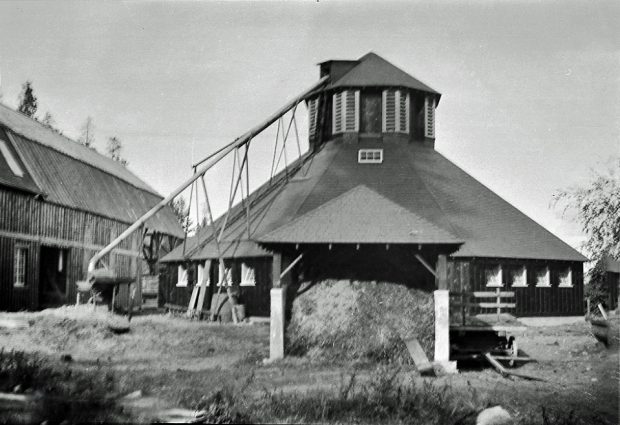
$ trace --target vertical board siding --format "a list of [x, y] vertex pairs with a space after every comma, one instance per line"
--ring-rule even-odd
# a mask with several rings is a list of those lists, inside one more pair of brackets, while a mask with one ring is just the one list
[[[66, 250], [67, 289], [65, 298], [69, 304], [76, 300], [76, 281], [86, 279], [86, 266], [97, 250], [80, 245], [96, 245], [102, 247], [108, 244], [112, 238], [125, 230], [129, 224], [77, 210], [49, 203], [21, 193], [0, 189], [0, 231], [24, 234], [24, 237], [0, 235], [0, 310], [33, 310], [39, 308], [39, 281], [40, 263], [39, 259], [42, 243], [38, 238], [54, 238], [55, 242], [48, 244]], [[13, 281], [15, 244], [28, 248], [27, 277], [27, 285], [23, 288], [14, 288]], [[110, 261], [116, 264], [116, 272], [126, 276], [135, 274], [132, 257], [126, 254], [112, 253]], [[140, 235], [136, 231], [132, 236], [120, 244], [119, 248], [129, 251], [137, 245]]]
[[[458, 261], [452, 260], [448, 267], [449, 289], [455, 292], [461, 292], [461, 284], [470, 291], [489, 291], [486, 285], [485, 268], [500, 264], [503, 271], [502, 281], [504, 290], [515, 292], [516, 309], [506, 310], [517, 316], [575, 316], [584, 314], [583, 264], [579, 262], [527, 260], [505, 259], [476, 259], [466, 261]], [[527, 287], [511, 287], [510, 282], [510, 270], [522, 266], [526, 266], [526, 275]], [[551, 287], [536, 287], [536, 271], [538, 267], [549, 267]], [[566, 267], [570, 267], [572, 272], [573, 288], [559, 287], [559, 275]], [[470, 308], [470, 314], [491, 313], [493, 309]], [[462, 273], [457, 272], [460, 267], [464, 269]], [[467, 270], [463, 268], [467, 263]]]
[[[231, 260], [226, 260], [227, 267], [232, 267], [233, 285], [240, 291], [240, 303], [245, 305], [246, 316], [270, 316], [270, 291], [272, 284], [272, 266], [270, 257], [262, 257], [260, 258], [242, 258]], [[176, 287], [178, 263], [166, 263], [160, 275], [159, 303], [161, 307], [166, 303], [182, 306], [188, 306], [194, 286], [194, 282], [191, 278], [187, 287]], [[254, 267], [256, 286], [239, 286], [241, 262], [245, 262]], [[211, 299], [217, 292], [219, 288], [215, 285], [211, 285], [206, 295], [204, 303], [204, 309], [210, 309]], [[218, 265], [217, 261], [213, 261], [211, 266], [210, 275], [211, 282], [217, 281], [217, 271]], [[222, 287], [222, 294], [227, 293]]]

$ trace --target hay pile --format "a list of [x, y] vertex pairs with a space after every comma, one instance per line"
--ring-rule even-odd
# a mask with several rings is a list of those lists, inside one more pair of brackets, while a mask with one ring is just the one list
[[304, 283], [300, 288], [300, 294], [293, 302], [290, 322], [287, 328], [287, 348], [290, 354], [299, 355], [306, 355], [313, 358], [332, 358], [353, 359], [410, 363], [410, 358], [402, 339], [416, 337], [428, 355], [432, 355], [434, 334], [434, 307], [432, 293], [411, 289], [399, 284], [384, 282], [363, 282], [343, 280], [327, 280], [315, 284], [304, 292]]

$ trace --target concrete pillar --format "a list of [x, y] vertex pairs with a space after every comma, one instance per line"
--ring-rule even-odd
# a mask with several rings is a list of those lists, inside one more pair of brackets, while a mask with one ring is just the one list
[[284, 312], [285, 306], [285, 288], [281, 287], [272, 288], [270, 292], [271, 302], [270, 307], [270, 356], [269, 360], [273, 360], [282, 359], [284, 356], [284, 342], [285, 320]]
[[434, 291], [435, 323], [435, 340], [434, 361], [441, 362], [449, 361], [449, 352], [450, 348], [449, 341], [449, 291], [441, 289]]
[[449, 291], [444, 289], [434, 290], [435, 319], [434, 364], [440, 368], [443, 373], [457, 373], [456, 362], [449, 360], [450, 356], [450, 341], [449, 336], [450, 326], [449, 303]]

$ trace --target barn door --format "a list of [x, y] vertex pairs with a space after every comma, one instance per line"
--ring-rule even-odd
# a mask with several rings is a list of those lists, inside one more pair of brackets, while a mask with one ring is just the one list
[[67, 303], [67, 271], [69, 250], [55, 247], [42, 246], [40, 254], [39, 293], [39, 308], [42, 309], [59, 306]]

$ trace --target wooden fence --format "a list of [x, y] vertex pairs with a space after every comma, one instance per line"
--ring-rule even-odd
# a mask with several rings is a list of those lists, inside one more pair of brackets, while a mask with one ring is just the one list
[[481, 309], [491, 309], [496, 312], [498, 321], [503, 310], [516, 308], [516, 304], [514, 301], [515, 295], [515, 291], [502, 291], [499, 287], [494, 291], [451, 292], [450, 296], [455, 299], [451, 303], [452, 316], [456, 315], [460, 317], [460, 322], [465, 325], [468, 317], [470, 316], [470, 308], [475, 307]]

